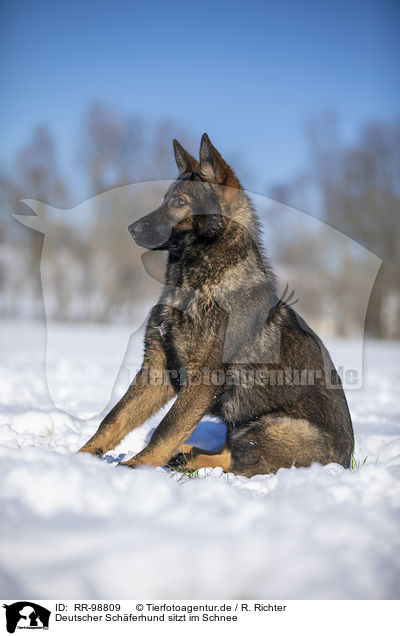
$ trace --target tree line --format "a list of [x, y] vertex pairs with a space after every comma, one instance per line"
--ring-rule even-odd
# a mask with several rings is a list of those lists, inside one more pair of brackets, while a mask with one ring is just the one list
[[[44, 235], [24, 227], [11, 218], [11, 213], [29, 213], [21, 199], [33, 199], [46, 203], [41, 214], [51, 214], [48, 207], [72, 209], [77, 202], [128, 184], [176, 177], [176, 171], [170, 142], [175, 136], [189, 149], [194, 149], [198, 142], [176, 122], [167, 120], [151, 123], [144, 118], [124, 114], [106, 105], [97, 103], [88, 108], [81, 123], [72, 171], [61, 164], [56, 142], [48, 128], [40, 125], [15, 158], [14, 165], [0, 173], [0, 270], [1, 318], [40, 318], [43, 314], [40, 268]], [[341, 140], [339, 126], [334, 117], [326, 116], [312, 122], [306, 130], [308, 158], [303, 171], [286, 182], [265, 188], [264, 194], [273, 200], [312, 214], [366, 248], [383, 260], [368, 306], [366, 325], [368, 333], [376, 337], [400, 337], [400, 234], [398, 230], [400, 203], [400, 122], [376, 122], [365, 125], [351, 145]], [[110, 322], [130, 320], [135, 306], [157, 292], [143, 275], [143, 260], [130, 247], [126, 226], [130, 221], [131, 203], [124, 188], [100, 200], [96, 214], [73, 220], [62, 216], [51, 219], [53, 239], [46, 253], [53, 274], [49, 283], [53, 300], [47, 309], [54, 319]], [[328, 313], [332, 320], [332, 332], [350, 336], [364, 319], [362, 304], [357, 302], [357, 289], [361, 289], [364, 264], [361, 256], [345, 243], [332, 254], [332, 247], [324, 236], [302, 224], [295, 231], [287, 232], [279, 217], [273, 217], [274, 241], [266, 246], [290, 287], [291, 272], [296, 272], [296, 294], [303, 299], [308, 319], [317, 327]], [[149, 264], [151, 279], [161, 278]], [[141, 199], [144, 212], [152, 209]], [[154, 185], [155, 199], [162, 194]]]

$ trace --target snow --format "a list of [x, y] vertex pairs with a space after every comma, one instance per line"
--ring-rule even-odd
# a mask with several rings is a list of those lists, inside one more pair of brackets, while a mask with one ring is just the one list
[[[362, 389], [346, 391], [356, 433], [355, 468], [348, 471], [337, 465], [282, 469], [275, 475], [260, 475], [249, 479], [224, 473], [219, 469], [204, 469], [191, 478], [159, 468], [130, 469], [117, 467], [117, 458], [128, 457], [142, 448], [161, 414], [133, 433], [103, 459], [74, 453], [96, 429], [102, 415], [84, 421], [54, 407], [46, 381], [45, 325], [29, 323], [1, 323], [2, 355], [0, 366], [0, 491], [1, 517], [0, 594], [3, 598], [189, 599], [212, 598], [323, 599], [399, 599], [400, 542], [399, 521], [400, 497], [400, 408], [399, 375], [400, 343], [367, 341], [364, 348], [364, 379]], [[140, 364], [143, 332], [134, 335], [113, 393], [109, 395], [115, 367], [108, 363], [108, 353], [122, 345], [118, 327], [82, 327], [58, 325], [60, 342], [90, 351], [79, 370], [65, 363], [62, 347], [53, 349], [46, 361], [53, 389], [83, 415], [97, 411], [107, 398], [114, 402], [127, 384], [132, 368]], [[224, 436], [224, 427], [218, 422], [202, 422], [194, 435], [196, 444], [216, 448]], [[328, 345], [336, 362], [349, 369], [360, 344], [354, 341], [332, 340]]]

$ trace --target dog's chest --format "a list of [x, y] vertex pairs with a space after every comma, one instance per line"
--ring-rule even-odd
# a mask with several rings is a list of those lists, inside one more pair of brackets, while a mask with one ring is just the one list
[[156, 327], [162, 341], [167, 357], [169, 368], [177, 368], [188, 365], [194, 354], [198, 340], [196, 336], [199, 325], [189, 316], [185, 313], [174, 309], [170, 309], [166, 311]]
[[166, 321], [161, 321], [161, 322], [156, 328], [160, 336], [162, 341], [165, 342], [167, 338], [167, 335], [169, 331], [168, 326]]

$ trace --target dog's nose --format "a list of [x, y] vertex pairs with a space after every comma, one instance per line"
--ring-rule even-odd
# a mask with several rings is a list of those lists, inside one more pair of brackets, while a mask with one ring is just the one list
[[135, 238], [137, 230], [137, 223], [133, 223], [129, 225], [128, 228], [129, 233], [131, 234], [133, 238]]
[[141, 221], [137, 221], [129, 225], [128, 230], [134, 239], [136, 239], [138, 235], [140, 235], [142, 232], [144, 228], [145, 223]]

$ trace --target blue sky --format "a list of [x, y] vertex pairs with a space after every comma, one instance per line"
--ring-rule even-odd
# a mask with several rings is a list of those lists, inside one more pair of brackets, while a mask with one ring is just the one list
[[0, 85], [2, 96], [0, 105], [1, 163], [6, 167], [37, 123], [47, 123], [55, 134], [66, 160], [73, 161], [73, 149], [79, 133], [79, 122], [88, 104], [94, 100], [103, 100], [118, 107], [124, 112], [134, 112], [154, 119], [170, 117], [181, 122], [195, 138], [206, 131], [223, 154], [229, 157], [242, 156], [253, 186], [259, 189], [287, 179], [304, 166], [307, 150], [304, 135], [305, 122], [331, 108], [338, 113], [346, 140], [353, 139], [364, 122], [376, 119], [394, 119], [400, 113], [400, 4], [394, 0], [337, 1], [333, 3], [308, 1], [249, 2], [142, 2], [90, 2], [71, 0], [65, 3], [43, 0], [3, 0], [1, 4], [0, 59]]

